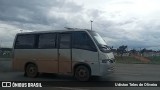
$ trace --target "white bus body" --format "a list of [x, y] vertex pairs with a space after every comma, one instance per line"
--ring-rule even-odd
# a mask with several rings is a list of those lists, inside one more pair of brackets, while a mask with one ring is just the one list
[[16, 71], [24, 71], [27, 76], [31, 77], [35, 77], [40, 73], [54, 73], [71, 75], [75, 76], [78, 80], [82, 81], [86, 81], [89, 80], [90, 76], [103, 76], [109, 73], [113, 72], [114, 64], [114, 58], [113, 54], [99, 34], [94, 31], [86, 30], [58, 30], [54, 31], [49, 31], [33, 32], [19, 33], [16, 35], [13, 47], [13, 69]]

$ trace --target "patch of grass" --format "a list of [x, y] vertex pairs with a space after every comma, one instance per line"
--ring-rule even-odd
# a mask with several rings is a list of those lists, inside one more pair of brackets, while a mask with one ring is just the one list
[[145, 63], [141, 61], [134, 58], [135, 57], [129, 56], [125, 56], [121, 57], [119, 56], [115, 56], [116, 62], [117, 63], [130, 64], [143, 64]]
[[160, 56], [151, 56], [146, 58], [150, 59], [150, 64], [160, 64]]
[[149, 63], [145, 63], [139, 60], [134, 58], [135, 57], [129, 56], [125, 56], [121, 57], [119, 56], [115, 56], [116, 62], [117, 63], [130, 64], [160, 64], [160, 56], [154, 56], [146, 57], [151, 61]]

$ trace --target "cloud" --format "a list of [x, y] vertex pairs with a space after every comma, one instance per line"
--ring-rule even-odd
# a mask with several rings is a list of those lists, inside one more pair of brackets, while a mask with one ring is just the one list
[[[79, 6], [71, 2], [64, 1], [60, 0], [26, 0], [13, 0], [12, 2], [9, 0], [1, 0], [0, 3], [0, 19], [1, 21], [5, 21], [12, 24], [16, 24], [17, 25], [18, 23], [23, 24], [27, 24], [25, 25], [32, 24], [37, 24], [49, 26], [49, 25], [53, 25], [55, 23], [62, 23], [63, 21], [66, 22], [64, 17], [63, 14], [64, 13], [76, 13], [81, 10], [81, 6]], [[57, 12], [50, 18], [49, 16], [48, 18], [50, 12]], [[55, 16], [58, 15], [60, 16]]]
[[90, 29], [90, 20], [93, 20], [93, 30], [97, 31], [100, 35], [104, 37], [108, 44], [109, 45], [117, 47], [121, 45], [127, 45], [131, 48], [147, 47], [147, 48], [156, 46], [160, 45], [159, 40], [160, 42], [160, 36], [159, 38], [160, 30], [159, 32], [160, 27], [159, 22], [160, 24], [160, 16], [159, 1], [157, 0], [146, 0], [148, 1], [140, 0], [107, 0], [109, 1], [103, 0], [99, 1], [93, 0], [87, 0], [89, 1], [83, 0], [79, 1], [75, 0], [11, 0], [13, 1], [7, 0], [0, 0], [0, 39], [4, 46], [12, 46], [13, 40], [16, 33], [20, 32], [21, 28], [24, 31], [50, 30], [63, 29], [65, 27], [86, 28]]
[[[67, 18], [71, 17], [77, 13], [79, 13], [79, 15], [73, 17], [75, 18], [73, 19], [78, 18], [82, 16], [79, 16], [82, 9], [82, 6], [76, 4], [72, 2], [70, 2], [66, 0], [25, 0], [11, 0], [13, 1], [7, 0], [0, 0], [0, 40], [1, 40], [3, 44], [1, 45], [6, 46], [6, 45], [10, 47], [12, 46], [12, 45], [15, 34], [18, 33], [21, 28], [24, 31], [33, 30], [48, 30], [61, 29], [68, 25], [68, 26], [70, 25], [70, 21], [67, 20]], [[14, 34], [12, 34], [13, 32]], [[8, 33], [9, 32], [11, 33]]]

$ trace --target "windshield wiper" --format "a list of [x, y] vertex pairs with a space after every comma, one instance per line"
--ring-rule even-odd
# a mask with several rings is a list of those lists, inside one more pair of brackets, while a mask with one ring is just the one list
[[106, 52], [107, 53], [111, 51], [112, 50], [111, 47], [110, 47], [107, 45], [100, 45], [100, 49], [102, 52]]
[[[109, 49], [107, 48], [112, 49], [111, 47], [107, 45], [103, 45], [102, 48], [106, 48]], [[104, 46], [106, 47], [103, 47]]]

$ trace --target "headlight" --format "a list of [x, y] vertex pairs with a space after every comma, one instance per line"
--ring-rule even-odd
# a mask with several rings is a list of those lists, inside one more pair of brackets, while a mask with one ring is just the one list
[[114, 63], [114, 61], [110, 59], [106, 59], [102, 60], [102, 63], [108, 63], [106, 62]]
[[104, 59], [103, 61], [102, 59], [102, 63], [106, 63], [111, 60], [107, 59]]

